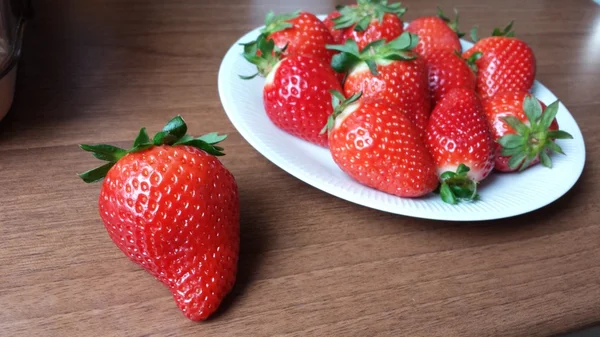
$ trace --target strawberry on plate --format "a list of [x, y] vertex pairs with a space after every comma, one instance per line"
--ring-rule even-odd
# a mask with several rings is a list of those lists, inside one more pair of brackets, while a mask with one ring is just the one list
[[552, 167], [552, 162], [549, 154], [553, 152], [564, 154], [559, 145], [554, 142], [555, 139], [572, 139], [572, 135], [560, 129], [555, 117], [559, 108], [558, 100], [547, 107], [541, 102], [530, 94], [524, 91], [513, 92], [505, 91], [500, 92], [484, 101], [484, 108], [494, 139], [498, 142], [495, 169], [502, 172], [510, 172], [521, 171], [540, 162], [547, 167]]
[[458, 11], [455, 9], [456, 18], [451, 20], [445, 16], [441, 9], [438, 8], [438, 15], [434, 16], [420, 17], [411, 22], [405, 30], [419, 37], [419, 42], [415, 49], [417, 53], [427, 59], [432, 52], [439, 49], [446, 50], [452, 52], [456, 51], [461, 53], [462, 49], [460, 42], [460, 37], [464, 36], [464, 33], [459, 32], [458, 28], [459, 18]]
[[351, 177], [360, 183], [383, 192], [402, 197], [419, 197], [434, 191], [438, 184], [435, 164], [426, 148], [418, 130], [406, 116], [402, 108], [385, 100], [375, 99], [359, 100], [360, 94], [356, 94], [347, 99], [339, 92], [332, 91], [335, 111], [328, 120], [326, 127], [323, 131], [328, 130], [330, 149], [333, 159], [340, 168]]
[[315, 144], [325, 147], [327, 146], [327, 137], [320, 132], [328, 117], [333, 111], [329, 90], [341, 90], [341, 86], [336, 73], [329, 64], [325, 63], [320, 59], [304, 55], [290, 55], [282, 58], [282, 51], [277, 51], [273, 40], [267, 40], [263, 37], [259, 37], [256, 44], [245, 45], [244, 57], [250, 62], [257, 66], [258, 74], [241, 78], [249, 79], [259, 74], [266, 77], [263, 89], [263, 100], [265, 111], [272, 122], [281, 129], [295, 136]]
[[443, 97], [447, 93], [453, 89], [458, 88], [466, 88], [474, 91], [476, 88], [476, 76], [477, 68], [474, 63], [481, 55], [481, 53], [474, 53], [469, 60], [463, 59], [461, 55], [455, 51], [451, 51], [443, 49], [439, 49], [431, 52], [427, 60], [427, 65], [429, 77], [429, 86], [432, 103], [434, 107]]
[[524, 42], [514, 37], [514, 31], [511, 30], [513, 24], [512, 22], [503, 30], [495, 29], [492, 36], [477, 41], [476, 31], [472, 30], [472, 39], [476, 41], [475, 45], [463, 54], [464, 59], [469, 59], [474, 53], [480, 53], [483, 55], [474, 62], [478, 68], [477, 79], [477, 90], [482, 99], [492, 96], [498, 92], [503, 91], [529, 91], [534, 82], [536, 73], [536, 58], [531, 48]]
[[273, 40], [276, 46], [281, 50], [285, 49], [285, 55], [305, 55], [321, 59], [328, 64], [335, 52], [326, 49], [325, 45], [335, 43], [335, 42], [329, 30], [321, 20], [313, 14], [307, 12], [295, 11], [296, 12], [276, 15], [272, 12], [267, 13], [265, 20], [265, 27], [261, 30], [261, 34], [268, 40]]
[[238, 189], [234, 177], [215, 156], [223, 155], [222, 148], [215, 145], [226, 138], [214, 133], [195, 138], [186, 134], [188, 128], [182, 118], [178, 116], [167, 123], [163, 130], [150, 139], [143, 127], [130, 150], [107, 145], [80, 145], [83, 150], [90, 152], [97, 158], [108, 162], [104, 165], [79, 175], [87, 183], [103, 180], [98, 203], [100, 216], [111, 239], [127, 257], [147, 271], [170, 289], [178, 306], [186, 317], [195, 321], [207, 319], [219, 306], [222, 300], [232, 289], [236, 278], [239, 249], [239, 206]]
[[330, 29], [335, 38], [337, 44], [343, 44], [346, 40], [351, 39], [355, 41], [360, 49], [375, 41], [383, 39], [387, 41], [391, 41], [401, 35], [404, 31], [404, 26], [401, 17], [407, 10], [398, 3], [388, 4], [388, 0], [358, 0], [356, 5], [343, 6], [339, 6], [336, 12], [331, 13], [325, 21], [326, 25], [331, 27]]
[[476, 197], [476, 183], [481, 181], [489, 175], [494, 167], [495, 142], [490, 131], [480, 100], [474, 90], [465, 88], [456, 88], [445, 95], [432, 112], [426, 132], [426, 145], [432, 155], [442, 182], [441, 191], [442, 198], [446, 202], [454, 204], [461, 199], [471, 200]]
[[347, 73], [346, 80], [344, 84], [344, 93], [348, 97], [357, 92], [362, 92], [362, 99], [378, 98], [399, 106], [420, 131], [424, 131], [431, 109], [427, 69], [423, 60], [415, 53], [411, 51], [418, 42], [418, 38], [414, 35], [405, 32], [399, 37], [387, 43], [383, 40], [376, 41], [368, 45], [363, 51], [359, 51], [357, 44], [352, 40], [348, 40], [345, 45], [329, 46], [327, 47], [342, 52], [333, 58], [332, 67], [339, 72]]

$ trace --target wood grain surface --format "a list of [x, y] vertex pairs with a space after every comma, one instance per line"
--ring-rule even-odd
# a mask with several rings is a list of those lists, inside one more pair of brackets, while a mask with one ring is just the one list
[[[590, 0], [490, 1], [468, 0], [440, 1], [407, 0], [406, 20], [435, 13], [435, 7], [460, 9], [463, 31], [478, 23], [482, 33], [515, 19], [517, 34], [534, 48], [538, 61], [538, 78], [564, 102], [581, 126], [587, 145], [587, 165], [579, 182], [567, 195], [544, 209], [520, 217], [483, 223], [456, 223], [422, 220], [383, 213], [340, 200], [301, 182], [270, 163], [242, 139], [225, 116], [217, 92], [217, 71], [224, 53], [243, 33], [260, 25], [268, 8], [280, 12], [299, 8], [323, 14], [342, 2], [315, 0], [296, 1], [254, 0], [98, 0], [76, 1], [35, 1], [36, 16], [28, 27], [13, 109], [0, 125], [0, 336], [461, 336], [551, 336], [600, 322], [600, 31], [600, 7]], [[203, 323], [190, 322], [179, 312], [168, 290], [130, 261], [110, 242], [97, 212], [98, 184], [86, 185], [75, 175], [98, 164], [89, 154], [78, 149], [78, 143], [108, 142], [128, 147], [142, 125], [154, 132], [175, 114], [182, 114], [195, 134], [216, 131], [230, 134], [223, 163], [234, 173], [240, 187], [242, 213], [240, 270], [235, 288], [215, 317]]]

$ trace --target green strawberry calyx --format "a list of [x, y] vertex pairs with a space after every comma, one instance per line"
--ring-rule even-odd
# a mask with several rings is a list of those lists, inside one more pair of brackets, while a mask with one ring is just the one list
[[277, 15], [272, 11], [268, 12], [265, 18], [265, 27], [260, 30], [261, 34], [267, 36], [273, 33], [281, 31], [293, 27], [293, 24], [288, 21], [298, 18], [301, 12], [302, 11], [298, 10], [290, 13], [285, 13]]
[[523, 122], [514, 116], [507, 116], [501, 119], [517, 133], [513, 134], [506, 134], [497, 141], [501, 148], [501, 156], [510, 157], [508, 164], [511, 169], [517, 169], [521, 171], [529, 167], [538, 158], [545, 167], [552, 168], [552, 163], [549, 153], [555, 152], [565, 155], [560, 146], [553, 141], [559, 139], [573, 139], [572, 135], [562, 130], [549, 130], [550, 126], [555, 118], [559, 108], [559, 101], [555, 101], [547, 107], [545, 111], [542, 111], [542, 107], [539, 101], [531, 95], [527, 95], [524, 100], [523, 105], [523, 109], [527, 117], [527, 123]]
[[244, 47], [244, 51], [242, 55], [247, 61], [253, 64], [257, 67], [257, 73], [249, 76], [239, 75], [240, 79], [248, 80], [260, 75], [263, 77], [267, 76], [282, 58], [287, 46], [281, 49], [277, 47], [272, 39], [267, 39], [265, 35], [260, 35], [256, 40], [248, 43], [242, 44]]
[[462, 201], [474, 201], [479, 199], [479, 195], [477, 193], [477, 183], [468, 177], [469, 167], [461, 163], [457, 168], [456, 172], [448, 171], [440, 175], [440, 180], [441, 184], [439, 188], [439, 192], [442, 200], [449, 204], [455, 205]]
[[334, 23], [334, 29], [342, 29], [354, 26], [354, 30], [358, 32], [365, 31], [373, 19], [383, 23], [384, 14], [389, 13], [401, 17], [406, 12], [406, 8], [402, 7], [401, 3], [388, 4], [388, 0], [358, 0], [356, 6], [337, 6], [340, 16], [332, 20]]
[[440, 7], [438, 7], [438, 12], [437, 16], [442, 20], [456, 33], [459, 38], [461, 38], [466, 34], [464, 33], [459, 31], [459, 14], [457, 9], [455, 7], [454, 10], [455, 16], [454, 20], [452, 20], [446, 16]]
[[478, 51], [478, 52], [473, 53], [469, 58], [465, 59], [462, 56], [460, 52], [456, 51], [455, 50], [455, 54], [462, 59], [465, 60], [470, 69], [476, 74], [478, 72], [478, 68], [476, 64], [476, 61], [480, 59], [483, 55], [483, 53]]
[[374, 76], [378, 76], [377, 61], [409, 61], [414, 59], [418, 56], [410, 51], [416, 47], [418, 40], [418, 36], [409, 32], [405, 32], [397, 38], [387, 43], [384, 39], [375, 41], [369, 44], [361, 51], [355, 41], [351, 39], [347, 40], [344, 45], [327, 45], [326, 49], [335, 50], [340, 52], [333, 57], [331, 65], [334, 70], [340, 73], [346, 73], [359, 64], [364, 62]]
[[211, 133], [195, 138], [187, 134], [187, 125], [181, 116], [177, 116], [172, 119], [151, 139], [148, 135], [145, 128], [141, 128], [138, 135], [130, 149], [125, 149], [110, 145], [104, 144], [92, 145], [80, 144], [80, 148], [85, 151], [90, 152], [95, 158], [108, 162], [101, 166], [78, 175], [84, 182], [89, 183], [97, 182], [103, 179], [116, 162], [128, 154], [146, 150], [154, 146], [167, 145], [173, 146], [184, 145], [195, 147], [212, 155], [219, 156], [224, 155], [223, 148], [215, 145], [226, 139], [227, 135], [220, 135], [217, 133]]
[[[491, 36], [495, 36], [502, 37], [500, 36], [509, 37], [514, 37], [515, 33], [512, 29], [514, 24], [514, 20], [513, 20], [509, 22], [509, 23], [506, 27], [502, 29], [500, 28], [495, 28], [493, 31]], [[471, 29], [470, 34], [471, 39], [474, 43], [479, 41], [478, 30], [478, 26], [475, 26]]]
[[332, 102], [333, 112], [328, 118], [326, 124], [321, 131], [320, 134], [323, 134], [333, 129], [335, 125], [335, 121], [338, 116], [341, 115], [346, 108], [357, 101], [362, 96], [362, 92], [355, 93], [355, 94], [348, 98], [347, 98], [340, 92], [336, 90], [330, 90], [332, 97]]

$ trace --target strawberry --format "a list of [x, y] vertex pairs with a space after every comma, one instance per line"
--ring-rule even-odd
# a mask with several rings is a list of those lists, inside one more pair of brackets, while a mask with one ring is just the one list
[[[261, 36], [269, 40], [273, 40], [278, 49], [282, 50], [285, 48], [285, 55], [305, 55], [320, 59], [329, 64], [335, 52], [326, 49], [325, 45], [335, 43], [333, 37], [324, 23], [313, 14], [307, 12], [295, 11], [296, 12], [276, 15], [272, 12], [267, 13], [265, 20], [265, 26], [261, 31]], [[251, 44], [256, 44], [258, 40], [250, 43]]]
[[419, 37], [419, 42], [415, 49], [417, 53], [427, 59], [432, 52], [439, 49], [443, 49], [452, 52], [456, 51], [461, 53], [462, 49], [460, 42], [460, 37], [465, 35], [458, 30], [459, 17], [458, 12], [455, 8], [456, 19], [452, 21], [444, 15], [441, 9], [438, 8], [438, 15], [434, 16], [420, 17], [411, 22], [405, 30]]
[[[245, 46], [244, 57], [250, 62], [258, 66], [258, 74], [241, 78], [249, 79], [259, 74], [266, 77], [263, 89], [263, 100], [265, 111], [272, 122], [281, 129], [295, 136], [315, 144], [327, 147], [327, 137], [319, 132], [333, 110], [329, 90], [341, 90], [341, 86], [336, 74], [330, 66], [319, 59], [304, 55], [290, 55], [282, 59], [281, 51], [277, 51], [273, 40], [266, 40], [260, 37], [256, 44]], [[257, 56], [257, 50], [261, 50], [261, 56]]]
[[328, 120], [325, 130], [329, 130], [328, 136], [332, 156], [337, 165], [346, 173], [361, 184], [401, 197], [418, 197], [434, 191], [438, 184], [435, 165], [420, 136], [419, 131], [405, 115], [402, 108], [384, 100], [370, 99], [359, 101], [360, 93], [354, 95], [346, 100], [340, 92], [332, 91], [335, 111]]
[[534, 82], [536, 73], [536, 58], [531, 48], [524, 42], [514, 37], [514, 33], [512, 30], [512, 21], [503, 31], [495, 29], [492, 36], [477, 41], [476, 29], [472, 31], [472, 38], [476, 42], [474, 46], [463, 54], [464, 59], [468, 59], [475, 53], [482, 53], [482, 55], [475, 63], [479, 70], [477, 76], [477, 90], [482, 99], [489, 97], [500, 91], [529, 91]]
[[383, 39], [387, 41], [391, 41], [399, 36], [403, 33], [404, 28], [401, 16], [406, 12], [405, 8], [401, 7], [401, 3], [388, 4], [386, 0], [358, 0], [356, 5], [342, 6], [338, 8], [339, 16], [335, 12], [330, 15], [330, 19], [334, 24], [331, 29], [335, 36], [342, 36], [335, 41], [339, 44], [343, 44], [346, 40], [351, 39], [355, 41], [360, 49], [375, 41]]
[[441, 192], [444, 201], [454, 204], [460, 199], [473, 199], [476, 195], [476, 183], [486, 178], [494, 167], [494, 161], [495, 143], [491, 133], [480, 101], [474, 90], [465, 88], [456, 88], [445, 95], [432, 112], [426, 132], [426, 145], [433, 157], [442, 181]]
[[429, 86], [432, 103], [434, 107], [443, 97], [447, 93], [455, 88], [464, 88], [476, 90], [476, 67], [474, 63], [477, 58], [482, 56], [480, 53], [473, 54], [469, 60], [462, 59], [462, 56], [455, 51], [451, 51], [444, 49], [439, 49], [431, 52], [427, 60], [427, 64], [429, 77]]
[[107, 145], [79, 145], [83, 150], [108, 163], [79, 175], [87, 183], [103, 180], [98, 203], [100, 216], [111, 239], [126, 256], [156, 278], [170, 289], [177, 304], [186, 317], [194, 321], [206, 319], [218, 308], [222, 300], [231, 290], [236, 278], [239, 249], [239, 206], [238, 189], [234, 177], [215, 156], [222, 155], [222, 148], [215, 145], [226, 138], [215, 133], [196, 138], [186, 135], [187, 127], [182, 118], [178, 116], [167, 123], [163, 130], [150, 139], [143, 127], [130, 150]]
[[564, 154], [560, 146], [555, 143], [554, 139], [572, 139], [571, 135], [564, 131], [561, 131], [555, 118], [559, 107], [558, 100], [547, 107], [534, 97], [525, 91], [513, 92], [500, 92], [484, 101], [484, 109], [494, 138], [498, 143], [495, 167], [497, 171], [508, 172], [521, 171], [540, 162], [547, 167], [552, 167], [552, 162], [549, 153], [554, 152]]
[[349, 96], [356, 92], [362, 92], [362, 99], [380, 98], [394, 104], [399, 105], [418, 129], [424, 131], [429, 116], [431, 105], [429, 93], [427, 68], [424, 61], [411, 51], [418, 42], [418, 38], [414, 34], [404, 33], [399, 37], [387, 43], [383, 40], [379, 40], [372, 43], [361, 52], [354, 40], [348, 40], [345, 45], [331, 46], [327, 47], [343, 52], [333, 57], [332, 66], [337, 72], [347, 72], [346, 80], [344, 84], [344, 93]]

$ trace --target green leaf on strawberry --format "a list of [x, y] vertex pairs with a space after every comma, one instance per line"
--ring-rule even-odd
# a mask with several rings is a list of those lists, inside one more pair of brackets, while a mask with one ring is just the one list
[[501, 152], [502, 156], [510, 157], [508, 164], [511, 169], [518, 169], [520, 172], [530, 166], [535, 160], [539, 158], [542, 164], [548, 168], [552, 168], [552, 163], [549, 153], [554, 152], [564, 154], [563, 150], [553, 141], [557, 139], [573, 139], [572, 135], [562, 130], [551, 131], [550, 127], [558, 112], [560, 102], [556, 101], [549, 105], [544, 112], [541, 105], [537, 99], [531, 95], [527, 95], [523, 102], [523, 108], [527, 118], [527, 124], [513, 116], [508, 116], [503, 118], [504, 122], [516, 132], [513, 134], [507, 134], [498, 140], [498, 142], [502, 148]]
[[280, 60], [282, 59], [282, 54], [284, 53], [287, 46], [281, 49], [276, 47], [275, 42], [271, 39], [267, 40], [265, 35], [261, 35], [254, 41], [243, 45], [244, 47], [244, 52], [242, 55], [247, 61], [253, 64], [257, 67], [257, 73], [247, 76], [239, 75], [240, 79], [249, 80], [259, 75], [266, 77]]
[[356, 6], [338, 6], [337, 10], [339, 11], [341, 15], [333, 20], [334, 24], [334, 29], [342, 29], [350, 27], [354, 25], [354, 30], [360, 32], [365, 31], [372, 20], [378, 20], [379, 22], [383, 22], [384, 15], [388, 13], [396, 15], [400, 18], [406, 11], [406, 9], [402, 7], [401, 3], [396, 3], [388, 4], [388, 0], [358, 0]]
[[438, 12], [437, 16], [441, 19], [455, 32], [459, 38], [462, 38], [465, 34], [465, 33], [459, 31], [459, 15], [458, 10], [454, 7], [455, 18], [456, 19], [452, 20], [446, 16], [440, 7], [438, 7]]
[[455, 172], [448, 171], [443, 173], [440, 177], [441, 184], [439, 188], [439, 193], [443, 201], [449, 204], [455, 205], [462, 201], [471, 201], [478, 200], [479, 196], [477, 193], [477, 183], [468, 177], [467, 174], [470, 170], [470, 168], [464, 164], [460, 164]]
[[344, 45], [326, 45], [327, 49], [334, 50], [341, 52], [333, 57], [331, 65], [334, 70], [340, 73], [347, 72], [359, 64], [363, 62], [368, 66], [372, 74], [378, 76], [377, 67], [377, 61], [412, 60], [416, 58], [416, 54], [410, 52], [418, 43], [418, 36], [409, 32], [405, 32], [397, 38], [387, 43], [384, 39], [375, 41], [369, 44], [361, 51], [355, 41], [348, 39]]
[[215, 156], [220, 156], [224, 155], [223, 148], [215, 145], [226, 139], [227, 135], [220, 135], [216, 133], [211, 133], [195, 138], [186, 134], [187, 130], [187, 125], [181, 116], [177, 116], [172, 119], [151, 139], [148, 135], [145, 128], [141, 128], [137, 136], [131, 149], [127, 150], [115, 146], [104, 144], [92, 145], [84, 144], [80, 144], [80, 148], [85, 151], [90, 152], [96, 158], [107, 162], [106, 164], [78, 175], [87, 183], [92, 183], [102, 180], [106, 174], [115, 163], [128, 154], [142, 151], [150, 148], [154, 146], [167, 145], [175, 146], [178, 145], [185, 145], [195, 147]]
[[332, 95], [332, 105], [334, 109], [333, 113], [328, 117], [326, 124], [321, 131], [321, 135], [333, 129], [335, 125], [335, 119], [350, 105], [356, 102], [362, 96], [362, 92], [359, 92], [346, 99], [344, 95], [340, 92], [336, 90], [329, 90]]
[[265, 27], [259, 31], [266, 36], [275, 32], [281, 31], [285, 29], [293, 27], [293, 25], [287, 21], [297, 18], [302, 11], [298, 10], [291, 13], [285, 13], [277, 15], [272, 11], [268, 12], [265, 18]]
[[493, 36], [499, 36], [510, 37], [514, 37], [515, 33], [512, 29], [514, 24], [514, 20], [513, 20], [509, 22], [509, 23], [504, 29], [496, 28], [493, 30], [492, 35]]

